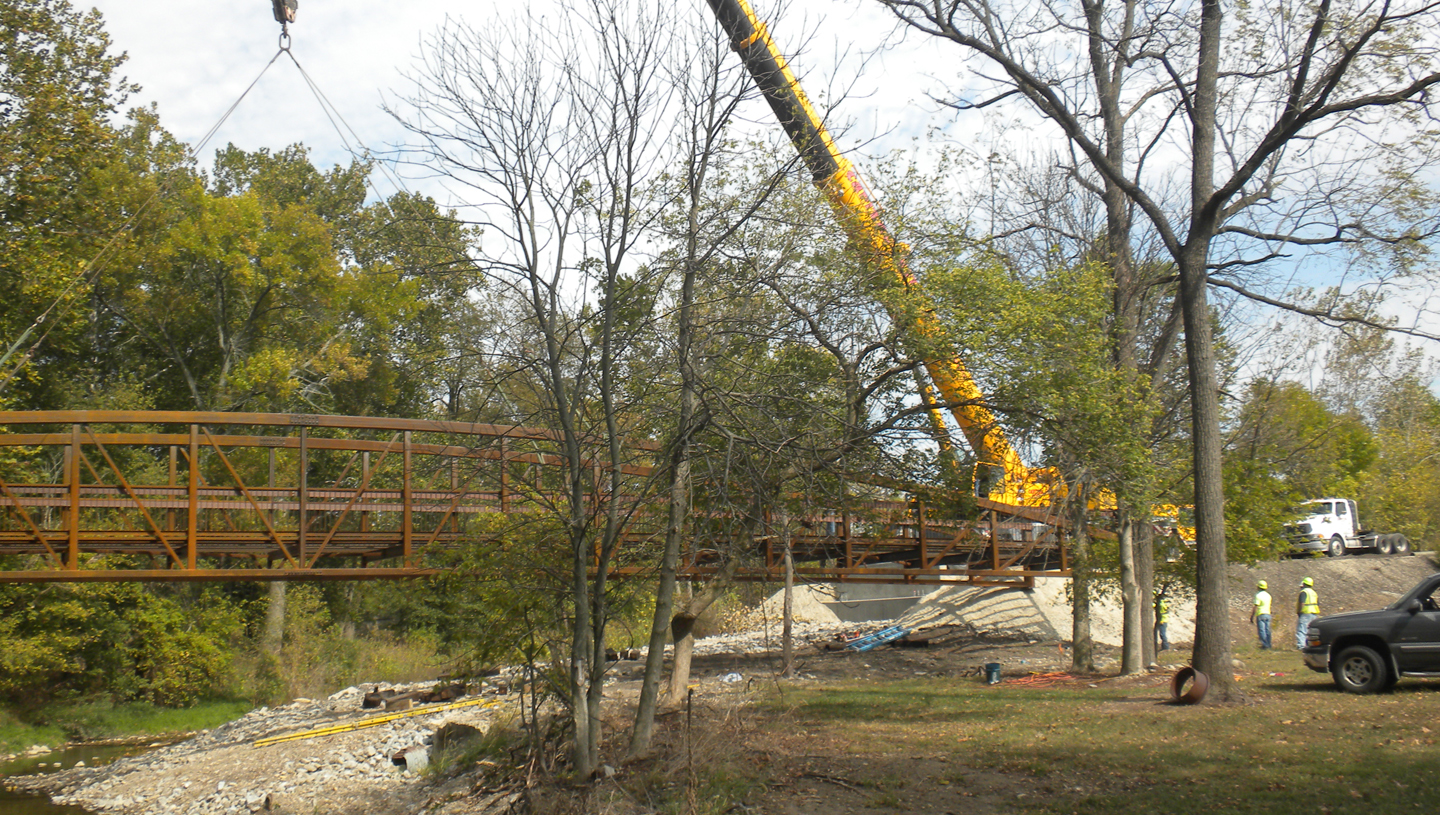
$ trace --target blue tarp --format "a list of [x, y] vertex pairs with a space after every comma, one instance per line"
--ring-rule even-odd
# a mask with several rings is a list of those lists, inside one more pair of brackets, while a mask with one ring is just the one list
[[860, 638], [848, 644], [846, 648], [850, 650], [861, 651], [867, 651], [905, 636], [910, 633], [909, 629], [899, 626], [893, 626]]

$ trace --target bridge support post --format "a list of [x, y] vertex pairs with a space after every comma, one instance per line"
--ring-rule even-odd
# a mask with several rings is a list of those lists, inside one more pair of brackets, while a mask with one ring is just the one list
[[199, 455], [199, 426], [192, 423], [189, 427], [189, 462], [187, 478], [187, 519], [186, 550], [187, 568], [194, 571], [197, 567], [199, 490], [200, 467]]
[[927, 553], [927, 538], [925, 526], [926, 518], [924, 500], [916, 498], [915, 507], [918, 538], [919, 561], [922, 568], [929, 567]]
[[298, 561], [302, 568], [308, 567], [307, 540], [308, 516], [308, 471], [309, 467], [308, 428], [301, 426], [299, 437], [299, 472], [298, 487], [299, 491], [298, 500]]
[[998, 532], [999, 526], [998, 517], [998, 513], [992, 510], [989, 513], [991, 546], [992, 556], [992, 570], [998, 572], [1001, 568], [1001, 554], [999, 548], [999, 536]]
[[[172, 488], [178, 486], [178, 448], [172, 444], [168, 451], [168, 480], [167, 485]], [[176, 530], [176, 511], [169, 507], [166, 511], [165, 522], [165, 532], [172, 532]]]
[[[370, 480], [371, 463], [370, 458], [370, 452], [362, 452], [362, 483], [368, 484]], [[369, 512], [363, 509], [360, 512], [360, 531], [364, 533], [369, 531]]]
[[66, 451], [66, 468], [70, 503], [67, 521], [68, 529], [67, 551], [65, 561], [65, 569], [78, 570], [80, 522], [80, 496], [81, 425], [73, 423], [71, 443]]
[[403, 496], [403, 565], [408, 568], [412, 566], [413, 528], [412, 469], [412, 431], [406, 430], [403, 435], [403, 480], [402, 484]]
[[499, 485], [499, 500], [501, 512], [506, 514], [509, 510], [508, 473], [508, 446], [503, 436], [499, 442], [500, 462]]

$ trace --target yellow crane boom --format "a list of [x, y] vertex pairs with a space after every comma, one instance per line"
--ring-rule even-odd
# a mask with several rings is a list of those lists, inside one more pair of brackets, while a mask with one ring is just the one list
[[[707, 0], [736, 52], [762, 92], [819, 187], [823, 192], [850, 240], [874, 267], [910, 288], [918, 287], [904, 257], [904, 250], [884, 224], [879, 207], [850, 162], [840, 152], [763, 23], [757, 17], [747, 0]], [[1004, 434], [992, 411], [984, 405], [984, 395], [958, 356], [925, 360], [925, 369], [965, 437], [977, 460], [977, 469], [997, 469], [1001, 475], [990, 488], [988, 497], [1005, 503], [1034, 506], [1050, 504], [1050, 470], [1033, 471], [1026, 467]], [[931, 339], [943, 335], [934, 313], [924, 309], [915, 320], [915, 331]], [[984, 480], [977, 471], [977, 487]]]

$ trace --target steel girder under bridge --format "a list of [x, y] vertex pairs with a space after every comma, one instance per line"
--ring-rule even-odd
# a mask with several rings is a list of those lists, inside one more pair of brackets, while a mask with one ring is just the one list
[[[496, 543], [556, 503], [562, 463], [554, 433], [533, 428], [455, 422], [315, 415], [200, 412], [51, 411], [0, 413], [0, 583], [31, 582], [387, 579], [437, 574], [435, 554], [464, 543]], [[735, 579], [757, 581], [781, 580], [786, 538], [801, 579], [818, 581], [1029, 584], [1033, 576], [1069, 574], [1066, 550], [1059, 520], [1042, 511], [980, 501], [981, 523], [930, 518], [919, 500], [856, 500], [840, 511], [822, 511], [794, 521], [795, 534], [758, 536], [748, 547]], [[611, 572], [616, 577], [649, 577], [659, 559], [657, 516], [639, 506]], [[703, 580], [719, 571], [717, 537], [695, 534], [681, 568], [683, 576]], [[625, 469], [638, 480], [650, 474], [643, 462]], [[597, 508], [610, 497], [594, 491], [585, 499]]]

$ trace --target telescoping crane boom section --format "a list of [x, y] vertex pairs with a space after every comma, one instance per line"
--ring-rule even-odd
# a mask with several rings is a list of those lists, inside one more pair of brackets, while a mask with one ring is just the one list
[[[904, 257], [904, 250], [882, 222], [880, 209], [850, 162], [841, 154], [764, 25], [746, 0], [707, 0], [734, 48], [757, 84], [851, 240], [875, 267], [911, 288], [917, 285]], [[1049, 485], [1025, 466], [983, 400], [983, 395], [961, 360], [954, 357], [925, 360], [926, 371], [963, 432], [980, 466], [999, 468], [1003, 479], [991, 487], [989, 498], [1007, 503], [1032, 506], [1050, 503]], [[922, 310], [914, 327], [922, 336], [936, 337], [942, 334], [935, 315]]]

